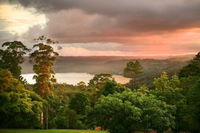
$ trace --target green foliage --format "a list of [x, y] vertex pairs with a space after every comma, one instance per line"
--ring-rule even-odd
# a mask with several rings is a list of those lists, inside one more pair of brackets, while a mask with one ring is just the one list
[[85, 83], [85, 82], [82, 81], [77, 84], [78, 88], [82, 91], [88, 91], [87, 86]]
[[159, 78], [155, 78], [153, 82], [153, 84], [154, 88], [160, 91], [166, 91], [170, 90], [177, 89], [180, 87], [180, 81], [177, 75], [173, 75], [171, 79], [169, 79], [169, 77], [166, 72], [163, 72]]
[[185, 120], [184, 124], [185, 130], [188, 130], [192, 132], [200, 132], [200, 110], [200, 51], [190, 62], [188, 65], [182, 68], [179, 74], [179, 76], [181, 79], [181, 85], [184, 90], [183, 91], [186, 97], [187, 103], [187, 105], [185, 111], [186, 112], [184, 116]]
[[90, 130], [82, 130], [66, 129], [56, 129], [46, 130], [30, 129], [16, 129], [18, 130], [14, 129], [0, 129], [0, 132], [3, 133], [109, 133], [106, 131]]
[[153, 83], [154, 87], [154, 89], [156, 90], [150, 91], [154, 93], [153, 94], [157, 95], [157, 97], [161, 100], [166, 102], [168, 104], [177, 106], [176, 107], [176, 111], [175, 115], [176, 119], [176, 124], [174, 128], [174, 130], [179, 131], [185, 130], [186, 124], [185, 115], [186, 117], [187, 111], [186, 113], [187, 106], [187, 102], [186, 98], [183, 93], [183, 89], [181, 87], [181, 82], [178, 76], [174, 75], [170, 78], [169, 77], [165, 71], [164, 74], [163, 72], [159, 78], [155, 78]]
[[[156, 77], [153, 82], [151, 87], [143, 85], [132, 91], [114, 80], [111, 74], [105, 73], [96, 74], [90, 82], [88, 87], [83, 81], [76, 86], [64, 84], [55, 84], [54, 72], [53, 67], [55, 60], [58, 55], [49, 44], [56, 42], [43, 36], [36, 39], [39, 43], [34, 45], [34, 50], [30, 55], [30, 59], [33, 63], [33, 69], [35, 73], [36, 84], [27, 88], [20, 81], [21, 69], [20, 65], [24, 62], [23, 56], [29, 51], [22, 43], [17, 41], [4, 43], [0, 52], [0, 69], [0, 84], [0, 128], [38, 128], [43, 126], [41, 115], [42, 111], [44, 114], [44, 123], [46, 127], [54, 128], [70, 128], [74, 129], [93, 128], [96, 126], [101, 126], [113, 133], [129, 133], [133, 131], [153, 129], [162, 132], [171, 128], [176, 131], [181, 131], [200, 132], [200, 82], [200, 53], [186, 66], [179, 72], [179, 77], [175, 75], [171, 77], [164, 71], [159, 78], [157, 71], [154, 76], [147, 77], [143, 74], [144, 82], [147, 79], [152, 81], [152, 77]], [[133, 85], [137, 85], [137, 76], [142, 74], [142, 67], [139, 61], [128, 62], [123, 74], [130, 78], [134, 78]], [[153, 73], [158, 70], [155, 66]], [[36, 90], [37, 94], [31, 90]]]
[[180, 74], [179, 72], [179, 77], [183, 77], [194, 76], [199, 76], [200, 74], [200, 52], [192, 59], [194, 60], [191, 60], [189, 64], [181, 69]]
[[164, 102], [156, 99], [157, 98], [153, 95], [146, 95], [139, 92], [135, 92], [125, 91], [121, 93], [114, 93], [116, 94], [101, 97], [99, 103], [96, 104], [94, 108], [91, 112], [95, 118], [95, 120], [99, 125], [109, 129], [110, 133], [130, 133], [128, 132], [144, 129], [148, 129], [150, 128], [158, 131], [162, 131], [166, 130], [170, 127], [174, 127], [174, 119], [175, 119], [173, 115], [175, 109], [174, 106], [168, 105]]
[[96, 88], [100, 90], [101, 88], [102, 90], [102, 86], [103, 87], [105, 82], [110, 81], [114, 81], [114, 79], [111, 74], [107, 73], [102, 73], [98, 74], [94, 74], [96, 75], [93, 77], [94, 78], [89, 81], [89, 86], [95, 87]]
[[15, 84], [12, 84], [13, 80], [13, 78], [11, 72], [7, 70], [1, 69], [0, 70], [0, 91], [6, 89], [11, 88], [15, 88], [15, 86], [11, 86]]
[[[68, 125], [66, 124], [64, 122], [63, 125], [60, 124], [59, 120], [63, 122], [63, 121], [65, 121], [63, 120], [68, 118], [64, 115], [63, 115], [65, 110], [66, 110], [69, 98], [66, 94], [66, 93], [63, 88], [59, 89], [61, 88], [53, 88], [52, 92], [46, 97], [46, 98], [48, 102], [48, 118], [49, 128], [58, 128], [62, 126], [62, 127], [64, 127], [64, 124], [65, 124], [66, 127]], [[62, 120], [61, 118], [62, 116]], [[66, 119], [65, 122], [66, 121], [67, 121]]]
[[54, 124], [54, 128], [63, 129], [78, 129], [83, 128], [81, 124], [81, 120], [80, 122], [79, 117], [75, 111], [70, 109], [66, 107], [60, 107], [58, 111], [56, 116], [51, 122], [54, 122], [50, 124], [53, 126]]
[[188, 98], [188, 105], [187, 107], [188, 111], [186, 116], [187, 116], [188, 123], [190, 131], [196, 132], [200, 132], [200, 126], [199, 128], [200, 122], [200, 77], [199, 77], [196, 82], [195, 86], [188, 91], [187, 100]]
[[[36, 81], [36, 82], [34, 86], [35, 91], [43, 98], [49, 101], [49, 96], [51, 92], [52, 87], [52, 83], [56, 82], [56, 80], [54, 77], [54, 72], [53, 68], [54, 62], [56, 58], [58, 55], [50, 45], [46, 45], [42, 43], [45, 40], [47, 44], [54, 43], [56, 43], [53, 41], [43, 36], [40, 37], [35, 40], [39, 41], [43, 41], [41, 43], [36, 44], [32, 47], [35, 49], [30, 55], [30, 61], [34, 63], [33, 67], [33, 71], [37, 74], [33, 77]], [[41, 115], [41, 122], [43, 120], [43, 122], [41, 123], [45, 129], [48, 129], [48, 119], [49, 113], [48, 115], [49, 110], [49, 106], [47, 105], [43, 111], [43, 113], [44, 115]], [[43, 116], [43, 118], [42, 117]]]
[[133, 78], [138, 74], [142, 73], [142, 66], [141, 66], [139, 61], [137, 60], [134, 62], [128, 62], [125, 69], [124, 70], [124, 76], [129, 78]]
[[101, 73], [99, 74], [95, 74], [95, 75], [89, 82], [89, 87], [93, 88], [93, 90], [90, 100], [91, 98], [91, 103], [94, 104], [96, 103], [101, 95], [101, 92], [106, 82], [111, 81], [111, 82], [115, 82], [115, 81], [111, 74], [107, 73]]
[[29, 50], [22, 42], [18, 41], [15, 41], [11, 42], [6, 42], [2, 44], [2, 48], [6, 48], [4, 49], [0, 49], [0, 68], [9, 70], [15, 78], [20, 79], [21, 79], [20, 74], [21, 76], [21, 69], [22, 69], [20, 65], [21, 64], [24, 62], [24, 57], [23, 57]]
[[[85, 119], [85, 114], [86, 106], [89, 104], [88, 97], [80, 92], [82, 90], [78, 90], [79, 92], [80, 93], [76, 93], [77, 86], [73, 86], [65, 84], [55, 84], [53, 89], [51, 95], [48, 96], [49, 112], [49, 128], [66, 128], [81, 129], [85, 128], [85, 126], [84, 122], [86, 118]], [[76, 90], [72, 92], [69, 92], [69, 89]], [[81, 114], [77, 114], [78, 111]]]
[[85, 95], [81, 93], [76, 93], [71, 99], [69, 103], [69, 108], [75, 110], [77, 114], [84, 115], [85, 115], [87, 106], [89, 106], [90, 103], [88, 97]]
[[0, 83], [1, 81], [0, 88], [0, 115], [0, 127], [3, 128], [35, 128], [40, 126], [39, 117], [39, 116], [42, 111], [44, 99], [43, 101], [35, 92], [28, 90], [24, 88], [23, 84], [16, 79], [12, 77], [12, 75], [9, 71], [0, 69]]
[[49, 45], [46, 45], [42, 43], [38, 43], [33, 46], [36, 50], [30, 54], [30, 60], [34, 63], [33, 67], [33, 71], [37, 74], [34, 77], [35, 80], [36, 78], [36, 82], [35, 86], [36, 90], [41, 97], [45, 97], [49, 92], [51, 90], [51, 86], [52, 82], [55, 82], [54, 73], [53, 67], [54, 63], [55, 60], [58, 55], [58, 53], [54, 52], [53, 48]]
[[110, 95], [108, 94], [120, 93], [126, 90], [129, 90], [129, 88], [124, 87], [126, 86], [121, 85], [114, 81], [109, 81], [105, 82], [103, 87], [101, 91], [101, 94], [105, 96]]
[[184, 128], [182, 128], [186, 131], [196, 132], [200, 132], [200, 127], [199, 129], [200, 121], [200, 98], [199, 100], [200, 92], [200, 76], [191, 76], [187, 77], [181, 78], [181, 84], [184, 90], [183, 89], [185, 97], [186, 95], [187, 104], [185, 110], [186, 113], [183, 115], [184, 119]]

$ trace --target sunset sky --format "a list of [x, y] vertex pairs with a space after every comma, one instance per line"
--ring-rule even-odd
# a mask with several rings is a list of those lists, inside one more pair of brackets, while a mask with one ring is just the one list
[[30, 48], [33, 44], [33, 39], [41, 35], [44, 35], [60, 42], [54, 47], [61, 46], [63, 47], [59, 51], [60, 55], [67, 56], [102, 56], [100, 55], [109, 56], [152, 56], [156, 55], [160, 56], [171, 55], [175, 55], [196, 54], [200, 49], [200, 0], [0, 0], [0, 43], [7, 41], [20, 40]]

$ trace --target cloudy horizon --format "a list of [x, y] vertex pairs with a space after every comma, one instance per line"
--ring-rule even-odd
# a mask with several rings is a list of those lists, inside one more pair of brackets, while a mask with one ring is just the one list
[[200, 49], [200, 1], [198, 0], [146, 0], [103, 0], [99, 1], [91, 0], [0, 0], [0, 42], [16, 40], [20, 40], [29, 46], [32, 45], [33, 38], [44, 35], [60, 42], [56, 45], [63, 47], [58, 52], [63, 56], [149, 56], [181, 55], [196, 54]]

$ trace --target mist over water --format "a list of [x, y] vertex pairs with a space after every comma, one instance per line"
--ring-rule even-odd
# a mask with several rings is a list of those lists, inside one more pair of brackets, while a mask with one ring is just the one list
[[[58, 83], [65, 83], [75, 85], [80, 82], [82, 81], [86, 83], [87, 84], [89, 83], [89, 79], [90, 81], [94, 76], [93, 74], [85, 73], [56, 73], [55, 77], [56, 77]], [[128, 78], [124, 77], [120, 75], [113, 75], [113, 76], [118, 83], [124, 84], [129, 82], [131, 80]], [[34, 73], [31, 73], [27, 74], [22, 74], [22, 76], [26, 79], [29, 84], [34, 84], [35, 82], [34, 78], [33, 80]]]

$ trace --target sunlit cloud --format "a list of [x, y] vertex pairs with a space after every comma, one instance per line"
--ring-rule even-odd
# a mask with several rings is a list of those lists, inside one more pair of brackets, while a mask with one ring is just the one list
[[8, 32], [12, 34], [18, 34], [20, 35], [26, 32], [31, 27], [35, 25], [41, 25], [41, 27], [44, 27], [47, 21], [47, 20], [44, 14], [38, 14], [34, 8], [25, 8], [19, 5], [14, 5], [2, 4], [4, 5], [0, 5], [0, 31]]

